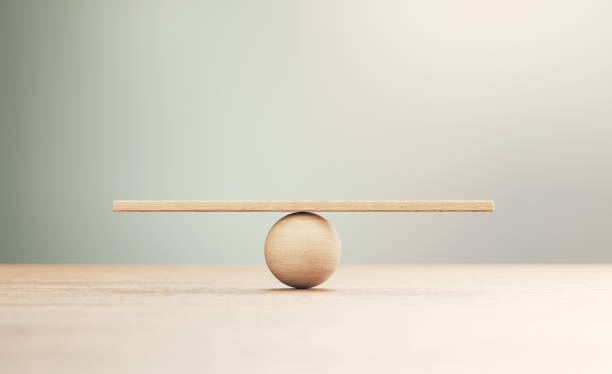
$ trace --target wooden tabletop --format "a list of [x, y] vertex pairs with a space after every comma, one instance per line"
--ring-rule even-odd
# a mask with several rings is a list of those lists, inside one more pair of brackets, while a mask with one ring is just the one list
[[466, 265], [340, 266], [336, 274], [320, 288], [301, 290], [286, 289], [262, 266], [102, 266], [0, 265], [0, 373], [166, 373], [170, 372], [229, 373], [402, 372], [429, 373], [605, 373], [612, 367], [612, 265]]

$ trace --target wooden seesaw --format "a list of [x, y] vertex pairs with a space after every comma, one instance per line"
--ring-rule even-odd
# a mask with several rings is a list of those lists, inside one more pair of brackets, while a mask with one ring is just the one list
[[270, 270], [277, 279], [289, 286], [297, 288], [310, 288], [321, 284], [332, 275], [339, 262], [341, 254], [341, 245], [340, 240], [333, 226], [324, 218], [311, 212], [494, 212], [494, 202], [489, 200], [408, 201], [398, 200], [332, 200], [320, 201], [302, 200], [280, 201], [226, 200], [115, 200], [113, 204], [113, 211], [118, 212], [294, 212], [278, 220], [272, 227], [267, 236], [264, 249], [266, 262]]

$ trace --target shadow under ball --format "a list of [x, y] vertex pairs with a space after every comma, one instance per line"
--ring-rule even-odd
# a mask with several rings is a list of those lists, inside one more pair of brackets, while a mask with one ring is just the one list
[[341, 245], [340, 240], [333, 226], [324, 218], [316, 214], [304, 212], [290, 214], [282, 218], [273, 225], [267, 236], [265, 244], [265, 256], [267, 265], [275, 277], [286, 285], [297, 288], [310, 288], [321, 284], [333, 274], [339, 262], [341, 255]]

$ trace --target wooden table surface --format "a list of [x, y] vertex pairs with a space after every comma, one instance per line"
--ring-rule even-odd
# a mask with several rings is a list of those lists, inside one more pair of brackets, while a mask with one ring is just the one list
[[462, 265], [340, 266], [336, 274], [319, 289], [297, 290], [285, 288], [262, 266], [100, 266], [42, 265], [0, 265], [0, 373], [98, 373], [217, 372], [280, 373], [350, 372], [477, 373], [608, 373], [612, 371], [612, 265]]

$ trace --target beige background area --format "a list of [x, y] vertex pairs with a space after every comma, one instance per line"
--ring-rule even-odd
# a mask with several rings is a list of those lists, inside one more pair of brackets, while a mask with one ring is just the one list
[[496, 201], [496, 213], [405, 213], [323, 214], [335, 225], [343, 243], [343, 263], [466, 262], [611, 262], [609, 206], [612, 199], [612, 27], [609, 20], [612, 9], [609, 1], [452, 1], [448, 0], [416, 1], [57, 1], [0, 0], [0, 262], [196, 263], [263, 264], [263, 244], [267, 230], [283, 214], [111, 213], [112, 199], [491, 199]]

